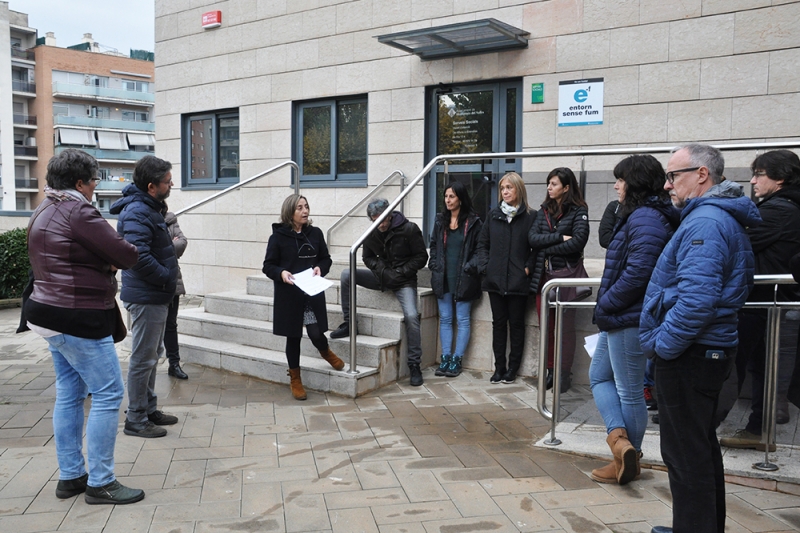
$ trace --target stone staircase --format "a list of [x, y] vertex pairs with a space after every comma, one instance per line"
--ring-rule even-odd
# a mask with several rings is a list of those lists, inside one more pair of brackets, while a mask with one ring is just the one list
[[[273, 298], [273, 281], [262, 275], [248, 277], [246, 289], [206, 295], [203, 308], [183, 310], [177, 315], [182, 361], [241, 373], [273, 382], [288, 383], [285, 338], [272, 334]], [[308, 338], [304, 337], [301, 343], [301, 364], [303, 384], [308, 389], [334, 393], [353, 398], [409, 375], [406, 361], [407, 345], [401, 309], [392, 292], [381, 293], [359, 287], [357, 294], [358, 310], [357, 373], [350, 373], [349, 339], [330, 339], [331, 349], [345, 361], [346, 365], [342, 371], [335, 371], [321, 357]], [[430, 288], [420, 287], [418, 307], [421, 317], [424, 367], [435, 363], [438, 338], [438, 312], [435, 296]], [[334, 329], [342, 322], [339, 275], [348, 264], [343, 260], [336, 260], [327, 278], [335, 283], [326, 292], [329, 328]], [[420, 271], [420, 282], [429, 286], [429, 273]]]

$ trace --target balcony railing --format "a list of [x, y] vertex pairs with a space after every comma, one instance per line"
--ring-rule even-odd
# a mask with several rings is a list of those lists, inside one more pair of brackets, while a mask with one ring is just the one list
[[18, 114], [13, 114], [13, 123], [22, 125], [37, 126], [37, 117], [32, 115]]
[[35, 59], [34, 51], [27, 49], [21, 49], [17, 47], [11, 46], [11, 57], [25, 60], [34, 61]]
[[12, 90], [17, 92], [36, 93], [36, 87], [35, 83], [24, 82], [19, 80], [12, 80]]
[[[99, 160], [122, 160], [135, 162], [137, 161], [146, 155], [152, 155], [154, 152], [138, 151], [110, 150], [91, 148], [79, 148], [83, 151]], [[55, 147], [55, 154], [57, 155], [69, 148], [73, 148], [75, 147], [62, 145]]]
[[128, 121], [90, 117], [56, 115], [54, 118], [54, 125], [75, 126], [80, 126], [96, 128], [122, 129], [142, 131], [155, 132], [155, 124], [151, 122]]
[[21, 156], [38, 157], [38, 147], [34, 146], [24, 146], [14, 145], [14, 156]]
[[154, 94], [150, 93], [131, 91], [120, 89], [112, 89], [104, 87], [99, 87], [91, 85], [83, 85], [71, 84], [63, 82], [53, 82], [53, 91], [54, 95], [70, 96], [80, 98], [108, 98], [117, 100], [136, 101], [150, 104], [154, 103]]
[[15, 178], [15, 187], [18, 189], [34, 189], [38, 190], [38, 180], [34, 178], [35, 179], [21, 178]]
[[120, 191], [126, 186], [133, 182], [131, 181], [122, 181], [110, 180], [104, 179], [97, 182], [96, 190], [113, 190]]

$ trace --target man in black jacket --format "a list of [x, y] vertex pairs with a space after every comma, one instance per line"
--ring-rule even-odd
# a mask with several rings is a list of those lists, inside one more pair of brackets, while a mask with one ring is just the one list
[[120, 297], [130, 314], [132, 343], [127, 382], [129, 404], [123, 433], [127, 435], [149, 438], [164, 437], [168, 432], [161, 426], [177, 424], [178, 418], [158, 410], [155, 389], [156, 369], [159, 357], [164, 355], [164, 336], [169, 304], [175, 294], [178, 270], [177, 258], [163, 214], [167, 210], [164, 201], [169, 195], [172, 184], [171, 163], [153, 156], [145, 156], [136, 163], [133, 175], [134, 183], [125, 187], [122, 198], [112, 205], [110, 214], [119, 214], [117, 231], [127, 241], [137, 247], [139, 253], [137, 265], [123, 272]]
[[[755, 274], [790, 274], [790, 259], [800, 251], [800, 158], [793, 152], [786, 150], [774, 150], [758, 156], [751, 165], [753, 192], [760, 200], [758, 207], [763, 221], [761, 225], [747, 230], [755, 256]], [[747, 426], [732, 436], [719, 439], [721, 445], [734, 448], [749, 448], [764, 451], [767, 445], [761, 442], [766, 349], [766, 309], [743, 308], [739, 315], [739, 347], [736, 363], [738, 383], [730, 378], [725, 390], [729, 391], [737, 385], [740, 392], [747, 370], [752, 374], [752, 408]], [[787, 393], [796, 357], [800, 319], [800, 311], [793, 309], [783, 309], [780, 321], [777, 424], [787, 423], [789, 419]], [[773, 299], [773, 285], [756, 285], [747, 301], [770, 303]], [[796, 285], [780, 285], [777, 295], [780, 301], [800, 301], [800, 293]], [[721, 400], [720, 417], [724, 417], [734, 402], [736, 395], [729, 392]]]
[[[420, 228], [415, 224], [407, 220], [401, 212], [394, 211], [382, 221], [377, 230], [369, 235], [363, 245], [362, 260], [369, 270], [357, 268], [355, 277], [357, 285], [374, 290], [392, 290], [402, 307], [408, 342], [407, 352], [411, 386], [419, 386], [424, 384], [420, 368], [421, 348], [420, 320], [417, 308], [417, 272], [427, 264], [428, 256], [424, 240]], [[344, 321], [330, 336], [335, 339], [349, 336], [351, 274], [349, 269], [345, 269], [341, 275], [342, 306]], [[389, 202], [384, 199], [375, 199], [367, 206], [367, 215], [373, 222], [388, 208]]]

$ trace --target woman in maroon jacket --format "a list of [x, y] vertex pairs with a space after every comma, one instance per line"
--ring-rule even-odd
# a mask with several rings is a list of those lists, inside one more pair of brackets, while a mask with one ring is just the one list
[[[54, 433], [60, 476], [55, 495], [63, 499], [84, 493], [87, 504], [126, 504], [144, 499], [144, 491], [121, 486], [114, 476], [114, 452], [120, 406], [124, 392], [119, 362], [112, 337], [119, 313], [115, 300], [117, 289], [115, 270], [129, 268], [136, 264], [138, 257], [137, 249], [120, 237], [90, 202], [96, 186], [98, 165], [94, 158], [79, 150], [69, 149], [51, 159], [47, 168], [45, 199], [31, 217], [28, 227], [29, 256], [34, 276], [33, 290], [23, 309], [28, 326], [48, 342], [56, 375], [56, 396], [53, 418]], [[88, 471], [82, 454], [84, 403], [88, 393], [92, 394], [91, 408], [86, 425]]]

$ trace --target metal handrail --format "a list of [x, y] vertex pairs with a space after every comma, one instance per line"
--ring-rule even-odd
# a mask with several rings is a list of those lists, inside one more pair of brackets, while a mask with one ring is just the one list
[[294, 188], [295, 194], [299, 194], [299, 166], [293, 160], [289, 160], [253, 176], [243, 181], [233, 185], [208, 197], [175, 212], [176, 217], [200, 207], [248, 184], [258, 179], [282, 168], [287, 166], [291, 166], [294, 172]]
[[[555, 434], [560, 407], [561, 359], [562, 316], [564, 308], [595, 308], [596, 301], [564, 302], [559, 300], [559, 289], [565, 287], [591, 286], [599, 287], [602, 278], [562, 278], [547, 281], [541, 289], [541, 299], [539, 311], [540, 342], [539, 349], [539, 368], [537, 409], [544, 418], [551, 421], [550, 439], [543, 442], [547, 446], [556, 446], [562, 444]], [[800, 308], [800, 301], [777, 301], [777, 285], [786, 285], [797, 284], [790, 274], [754, 275], [754, 284], [759, 285], [774, 285], [772, 301], [745, 302], [744, 308], [768, 308], [765, 380], [762, 427], [762, 442], [766, 441], [765, 459], [763, 463], [755, 463], [753, 467], [762, 470], [776, 471], [778, 467], [769, 461], [769, 449], [775, 442], [777, 378], [778, 368], [780, 324], [780, 308]], [[555, 310], [553, 378], [552, 411], [546, 407], [546, 372], [548, 340], [549, 315], [547, 311], [551, 308]], [[556, 300], [550, 302], [551, 289], [555, 289]]]
[[367, 194], [360, 199], [355, 205], [332, 224], [329, 228], [326, 234], [326, 241], [328, 246], [331, 247], [331, 237], [334, 229], [344, 222], [346, 218], [350, 216], [378, 191], [383, 186], [398, 175], [401, 179], [400, 183], [401, 191], [405, 189], [405, 174], [400, 170], [395, 170], [388, 176], [378, 184]]
[[[517, 159], [539, 157], [602, 155], [617, 155], [663, 153], [668, 153], [675, 149], [676, 144], [666, 146], [618, 148], [594, 148], [575, 150], [551, 150], [520, 152], [463, 154], [447, 154], [437, 156], [430, 160], [420, 172], [388, 207], [353, 244], [350, 249], [349, 265], [351, 276], [350, 297], [350, 366], [347, 373], [357, 374], [356, 349], [356, 336], [357, 310], [355, 274], [356, 268], [356, 253], [365, 240], [380, 224], [405, 198], [415, 187], [437, 164], [451, 161], [481, 159]], [[753, 150], [785, 148], [800, 148], [800, 142], [743, 143], [712, 145], [721, 150]]]

